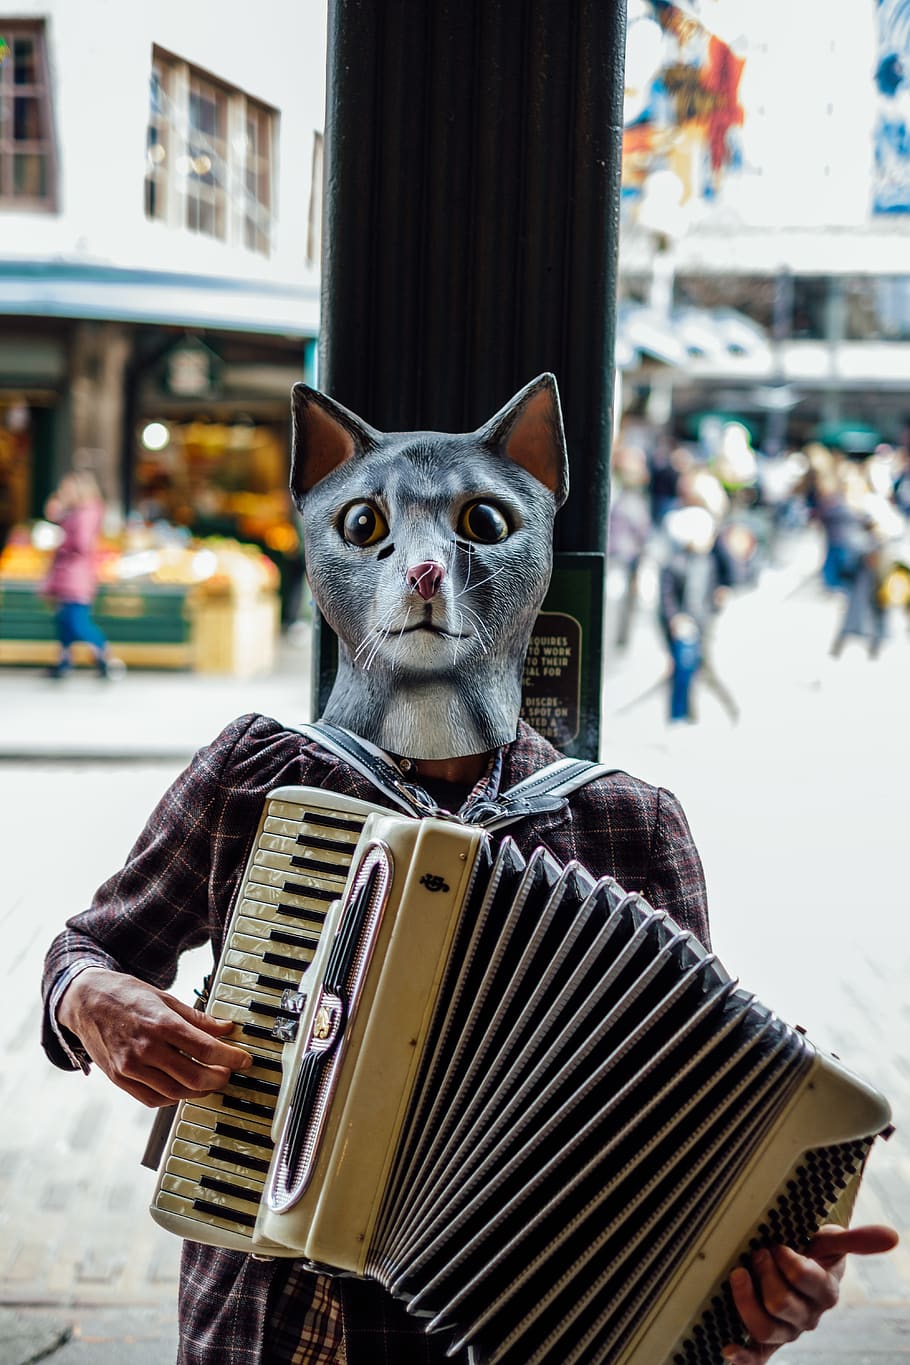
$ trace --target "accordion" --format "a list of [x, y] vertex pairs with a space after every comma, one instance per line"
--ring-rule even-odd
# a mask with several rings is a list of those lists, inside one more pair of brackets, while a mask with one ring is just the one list
[[452, 819], [414, 819], [322, 790], [286, 786], [269, 793], [205, 1008], [236, 1023], [235, 1039], [253, 1053], [254, 1065], [217, 1094], [180, 1103], [150, 1211], [158, 1223], [189, 1239], [267, 1256], [300, 1257], [315, 1269], [376, 1279], [454, 1353], [465, 1350], [476, 1365], [713, 1365], [726, 1343], [746, 1340], [726, 1282], [731, 1270], [762, 1244], [804, 1245], [823, 1222], [846, 1222], [870, 1144], [890, 1120], [885, 1100], [743, 989], [691, 935], [610, 878], [595, 878], [577, 862], [562, 866], [543, 848], [526, 860], [513, 843]]

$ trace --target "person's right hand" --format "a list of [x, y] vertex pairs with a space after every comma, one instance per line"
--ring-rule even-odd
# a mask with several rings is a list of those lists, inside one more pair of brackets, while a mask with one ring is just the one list
[[182, 1099], [210, 1093], [225, 1087], [232, 1072], [251, 1066], [251, 1056], [245, 1049], [223, 1040], [235, 1027], [232, 1021], [218, 1020], [187, 1005], [167, 993], [132, 976], [100, 968], [90, 968], [77, 975], [62, 996], [57, 1012], [58, 1022], [77, 1036], [91, 1058], [116, 1085], [149, 1107], [161, 1107]]

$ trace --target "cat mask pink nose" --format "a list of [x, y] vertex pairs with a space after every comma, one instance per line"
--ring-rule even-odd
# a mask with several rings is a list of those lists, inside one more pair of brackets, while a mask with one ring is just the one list
[[427, 561], [415, 565], [409, 568], [406, 573], [406, 580], [410, 588], [418, 593], [424, 601], [430, 601], [439, 590], [445, 575], [445, 570], [444, 566], [434, 561]]

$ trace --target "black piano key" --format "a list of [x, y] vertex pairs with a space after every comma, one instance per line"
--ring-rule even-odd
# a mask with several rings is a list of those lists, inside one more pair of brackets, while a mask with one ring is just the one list
[[347, 866], [316, 858], [310, 858], [298, 855], [291, 855], [289, 859], [291, 866], [301, 869], [342, 878], [347, 876]]
[[255, 1227], [256, 1215], [235, 1210], [201, 1199], [194, 1199], [191, 1206], [200, 1212], [206, 1213], [227, 1222], [232, 1222], [251, 1227]]
[[363, 829], [363, 820], [332, 815], [322, 812], [314, 812], [306, 811], [301, 822], [358, 833]]
[[217, 1121], [213, 1132], [218, 1136], [263, 1147], [267, 1150], [271, 1150], [274, 1145], [269, 1135], [258, 1130], [249, 1128], [241, 1128], [235, 1125], [226, 1123], [222, 1121]]
[[301, 833], [297, 835], [296, 840], [297, 844], [310, 848], [321, 849], [338, 852], [344, 854], [350, 854], [352, 846], [349, 842], [309, 835]]
[[212, 1145], [208, 1150], [211, 1158], [233, 1163], [255, 1172], [265, 1174], [269, 1171], [270, 1163], [268, 1159], [254, 1157], [220, 1145]]
[[234, 1096], [225, 1094], [222, 1098], [223, 1108], [268, 1120], [272, 1119], [275, 1107], [261, 1104]]
[[302, 972], [304, 965], [299, 959], [282, 954], [266, 952], [262, 954], [262, 960], [265, 964], [282, 967]]
[[259, 1078], [246, 1075], [242, 1073], [232, 1073], [230, 1080], [231, 1085], [245, 1089], [254, 1090], [264, 1095], [278, 1095], [280, 1084], [263, 1080]]
[[[278, 1006], [252, 1000], [247, 1004], [246, 1009], [251, 1013], [265, 1015], [274, 1019], [280, 1014], [287, 1013]], [[271, 1032], [267, 1036], [271, 1038]]]
[[203, 1175], [199, 1181], [200, 1188], [228, 1195], [255, 1205], [259, 1203], [259, 1192], [210, 1175]]
[[240, 1028], [241, 1035], [252, 1038], [266, 1040], [270, 1042], [275, 1041], [272, 1029], [263, 1026], [250, 1024], [242, 1024]]
[[258, 1068], [281, 1073], [283, 1068], [280, 1059], [275, 1057], [256, 1054], [254, 1057], [254, 1063]]
[[264, 974], [257, 974], [256, 979], [257, 984], [264, 988], [273, 990], [282, 994], [288, 988], [288, 984], [284, 979], [272, 977]]
[[272, 942], [281, 943], [299, 948], [303, 950], [315, 950], [318, 945], [318, 936], [295, 934], [279, 929], [270, 929], [267, 935], [268, 940]]

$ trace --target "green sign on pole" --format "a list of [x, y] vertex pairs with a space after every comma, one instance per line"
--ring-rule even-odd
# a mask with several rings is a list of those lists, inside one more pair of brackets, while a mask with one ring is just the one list
[[550, 587], [531, 636], [524, 672], [522, 717], [560, 750], [573, 756], [594, 759], [598, 758], [599, 728], [599, 695], [601, 671], [604, 584], [604, 555], [594, 552], [556, 553]]

